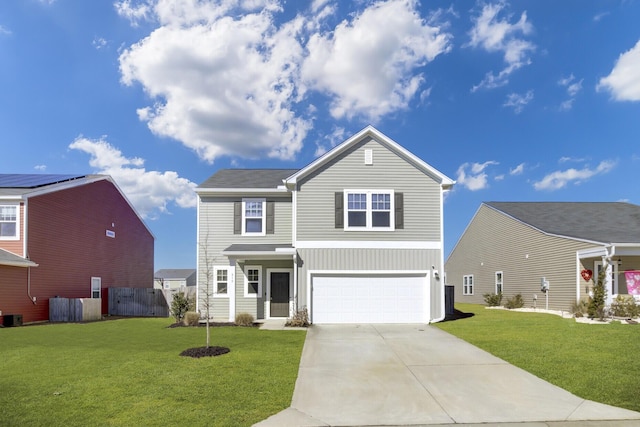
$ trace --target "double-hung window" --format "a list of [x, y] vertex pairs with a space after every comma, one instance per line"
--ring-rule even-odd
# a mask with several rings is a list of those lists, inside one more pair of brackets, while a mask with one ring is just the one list
[[463, 295], [473, 295], [474, 293], [474, 279], [473, 275], [464, 275], [463, 278]]
[[19, 204], [11, 204], [9, 205], [0, 205], [0, 240], [19, 240]]
[[262, 296], [262, 268], [259, 266], [245, 266], [245, 280], [244, 297], [256, 297], [258, 298]]
[[346, 207], [344, 215], [345, 230], [394, 230], [394, 194], [393, 190], [345, 190], [344, 194]]
[[231, 279], [230, 269], [227, 267], [214, 267], [213, 297], [228, 297], [229, 288]]
[[495, 274], [495, 293], [498, 294], [502, 294], [503, 292], [503, 272], [501, 271], [496, 271]]
[[265, 199], [243, 199], [242, 204], [242, 234], [247, 235], [265, 235]]

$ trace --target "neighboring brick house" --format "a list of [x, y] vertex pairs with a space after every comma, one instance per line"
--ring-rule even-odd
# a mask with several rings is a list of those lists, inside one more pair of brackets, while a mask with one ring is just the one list
[[198, 308], [203, 314], [208, 302], [213, 319], [232, 322], [237, 313], [248, 312], [258, 319], [286, 318], [299, 309], [308, 308], [312, 323], [428, 323], [444, 319], [444, 281], [439, 279], [443, 268], [443, 194], [453, 186], [453, 181], [374, 128], [369, 126], [301, 169], [221, 169], [198, 187]]
[[103, 313], [107, 313], [107, 291], [109, 287], [153, 287], [154, 237], [143, 221], [112, 179], [105, 175], [44, 175], [0, 174], [0, 310], [2, 314], [21, 314], [24, 322], [47, 321], [49, 314], [49, 299], [56, 296], [70, 298], [103, 297]]
[[[445, 267], [447, 284], [455, 287], [455, 302], [484, 303], [483, 295], [501, 292], [505, 299], [521, 293], [527, 307], [534, 306], [534, 294], [537, 299], [535, 303], [538, 308], [547, 308], [547, 299], [549, 309], [569, 311], [575, 302], [588, 296], [601, 269], [606, 268], [605, 284], [609, 303], [615, 295], [628, 293], [624, 272], [632, 272], [640, 269], [640, 206], [618, 202], [484, 202], [477, 211], [447, 259]], [[549, 283], [549, 294], [541, 292], [542, 277]]]

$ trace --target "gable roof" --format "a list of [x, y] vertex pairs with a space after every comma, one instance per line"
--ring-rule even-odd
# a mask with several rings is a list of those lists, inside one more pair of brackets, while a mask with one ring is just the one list
[[196, 273], [196, 269], [161, 269], [156, 271], [154, 275], [154, 279], [186, 279], [192, 275]]
[[548, 234], [601, 243], [640, 243], [640, 206], [621, 202], [484, 202], [488, 207], [492, 208]]
[[324, 154], [286, 179], [286, 183], [293, 186], [298, 181], [329, 162], [347, 150], [352, 146], [360, 142], [367, 137], [371, 137], [425, 173], [433, 177], [436, 181], [440, 183], [443, 189], [450, 189], [456, 182], [451, 179], [416, 156], [372, 126], [368, 126], [362, 130]]
[[197, 187], [200, 189], [276, 189], [283, 184], [283, 180], [296, 172], [298, 169], [223, 169], [218, 171]]

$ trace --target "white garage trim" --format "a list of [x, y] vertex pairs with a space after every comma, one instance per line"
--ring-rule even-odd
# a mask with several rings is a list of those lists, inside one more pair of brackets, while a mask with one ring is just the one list
[[343, 277], [356, 277], [369, 276], [373, 278], [396, 277], [402, 276], [419, 279], [423, 282], [422, 297], [422, 310], [420, 323], [430, 323], [430, 300], [431, 296], [430, 281], [430, 271], [426, 270], [311, 270], [307, 272], [307, 307], [309, 307], [310, 322], [314, 322], [315, 312], [313, 290], [313, 279], [316, 277], [334, 277], [338, 278]]

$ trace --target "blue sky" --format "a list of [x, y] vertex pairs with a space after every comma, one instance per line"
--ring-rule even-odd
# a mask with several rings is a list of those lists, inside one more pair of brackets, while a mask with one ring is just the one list
[[527, 0], [519, 1], [331, 1], [221, 0], [3, 0], [0, 6], [0, 173], [110, 173], [156, 235], [156, 268], [195, 268], [196, 212], [193, 188], [221, 168], [301, 168], [315, 157], [370, 124], [457, 182], [445, 201], [445, 254], [449, 253], [482, 201], [640, 201], [640, 1]]

